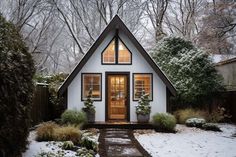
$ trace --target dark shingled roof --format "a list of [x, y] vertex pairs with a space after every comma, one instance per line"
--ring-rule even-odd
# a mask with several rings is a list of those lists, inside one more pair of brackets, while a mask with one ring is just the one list
[[67, 78], [59, 89], [58, 93], [61, 95], [66, 91], [69, 85], [72, 81], [89, 59], [95, 51], [105, 38], [110, 31], [117, 29], [122, 30], [127, 36], [142, 55], [161, 79], [164, 82], [171, 94], [175, 96], [176, 94], [176, 90], [170, 81], [160, 69], [153, 60], [150, 56], [144, 49], [134, 36], [129, 30], [123, 22], [119, 17], [120, 16], [116, 15], [107, 26], [94, 43], [88, 51], [75, 68], [72, 72]]

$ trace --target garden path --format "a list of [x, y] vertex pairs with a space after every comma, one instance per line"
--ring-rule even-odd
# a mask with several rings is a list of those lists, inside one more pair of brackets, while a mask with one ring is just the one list
[[139, 143], [135, 138], [133, 134], [133, 131], [128, 129], [119, 129], [111, 128], [109, 129], [102, 129], [100, 130], [99, 143], [99, 155], [102, 157], [150, 157], [150, 156], [147, 152]]

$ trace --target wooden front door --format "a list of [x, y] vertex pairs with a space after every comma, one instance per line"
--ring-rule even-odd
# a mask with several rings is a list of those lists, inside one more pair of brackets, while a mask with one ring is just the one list
[[107, 75], [107, 96], [108, 114], [108, 120], [116, 120], [125, 121], [127, 120], [127, 116], [128, 110], [127, 111], [128, 105], [128, 75], [117, 74]]

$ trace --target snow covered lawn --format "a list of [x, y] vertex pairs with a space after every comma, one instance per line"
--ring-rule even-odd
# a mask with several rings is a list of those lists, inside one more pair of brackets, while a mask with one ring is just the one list
[[149, 131], [143, 134], [138, 131], [134, 134], [136, 138], [139, 142], [152, 156], [157, 157], [183, 157], [187, 156], [196, 157], [236, 157], [236, 137], [231, 136], [236, 133], [236, 125], [226, 124], [219, 124], [219, 126], [223, 132], [206, 131], [196, 128], [190, 128], [183, 125], [177, 125], [178, 132], [176, 134], [168, 133], [157, 133], [153, 131]]
[[[36, 133], [35, 131], [31, 131], [28, 139], [29, 141], [28, 149], [27, 149], [25, 153], [22, 154], [23, 157], [34, 157], [40, 153], [45, 152], [51, 152], [55, 154], [55, 153], [60, 154], [64, 154], [64, 156], [62, 157], [74, 157], [76, 156], [76, 152], [68, 150], [64, 150], [60, 147], [62, 144], [62, 142], [56, 142], [52, 141], [48, 142], [39, 142], [35, 141]], [[93, 137], [98, 140], [99, 135], [95, 136]], [[99, 157], [98, 153], [96, 156], [97, 157]]]

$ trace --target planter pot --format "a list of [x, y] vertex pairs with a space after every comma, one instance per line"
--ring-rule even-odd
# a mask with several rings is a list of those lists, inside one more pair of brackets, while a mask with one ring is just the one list
[[137, 114], [137, 121], [140, 123], [148, 123], [150, 118], [150, 114], [145, 115], [141, 114]]
[[86, 114], [88, 123], [94, 123], [95, 121], [95, 112], [85, 112]]

